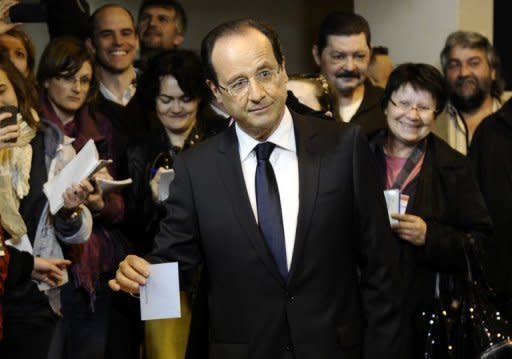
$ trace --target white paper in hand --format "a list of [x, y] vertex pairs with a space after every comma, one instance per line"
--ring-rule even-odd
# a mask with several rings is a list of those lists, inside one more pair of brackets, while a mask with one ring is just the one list
[[396, 189], [389, 189], [391, 190], [386, 190], [384, 191], [384, 195], [386, 202], [388, 213], [390, 224], [395, 224], [399, 223], [399, 221], [391, 217], [391, 213], [400, 213], [400, 190]]
[[106, 160], [100, 160], [94, 141], [91, 138], [80, 151], [57, 175], [50, 179], [43, 185], [43, 190], [48, 199], [51, 213], [55, 214], [63, 207], [63, 200], [62, 196], [66, 189], [70, 187], [73, 183], [77, 183], [87, 178], [93, 173], [112, 161]]
[[150, 266], [150, 276], [147, 278], [146, 285], [140, 287], [140, 297], [141, 319], [146, 320], [173, 318], [181, 318], [180, 295], [178, 271], [178, 265], [176, 261], [170, 263], [156, 264]]
[[175, 173], [173, 169], [162, 170], [159, 185], [159, 201], [164, 201], [168, 198], [169, 194], [170, 185], [174, 179], [175, 175]]

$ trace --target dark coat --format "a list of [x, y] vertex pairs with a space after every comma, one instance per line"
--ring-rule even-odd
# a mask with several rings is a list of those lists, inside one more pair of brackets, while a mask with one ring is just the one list
[[146, 257], [151, 262], [179, 261], [182, 285], [186, 288], [197, 266], [203, 262], [206, 269], [210, 323], [210, 359], [269, 358], [278, 359], [288, 357], [291, 350], [295, 359], [323, 358], [396, 358], [400, 350], [399, 326], [400, 317], [395, 297], [397, 292], [396, 253], [386, 217], [383, 197], [377, 188], [375, 171], [365, 138], [357, 127], [338, 124], [292, 113], [296, 137], [299, 172], [299, 210], [294, 250], [288, 281], [283, 280], [260, 233], [251, 208], [243, 177], [235, 128], [231, 128], [179, 155], [175, 162], [176, 175], [167, 204], [167, 217], [161, 222], [152, 253]]
[[[453, 273], [463, 274], [465, 269], [464, 243], [468, 243], [468, 235], [472, 237], [477, 248], [482, 248], [491, 233], [491, 221], [475, 179], [468, 159], [453, 149], [435, 135], [431, 134], [427, 138], [427, 145], [423, 164], [417, 179], [416, 189], [412, 203], [408, 204], [407, 213], [421, 217], [427, 223], [426, 245], [419, 248], [397, 238], [400, 244], [400, 260], [403, 284], [406, 295], [404, 299], [405, 318], [404, 330], [412, 334], [414, 340], [425, 340], [416, 336], [414, 323], [421, 311], [431, 311], [433, 303], [436, 272], [444, 274]], [[383, 182], [385, 182], [386, 168], [381, 146], [377, 145], [379, 136], [375, 136], [371, 144], [372, 150], [376, 155]]]
[[381, 101], [383, 94], [383, 89], [375, 86], [367, 79], [364, 84], [365, 90], [363, 100], [360, 106], [352, 118], [350, 122], [360, 126], [365, 134], [371, 139], [379, 131], [386, 127], [386, 119], [384, 113], [381, 108]]
[[510, 264], [512, 257], [512, 238], [511, 234], [512, 212], [512, 101], [508, 100], [499, 111], [491, 115], [481, 123], [475, 132], [471, 145], [469, 155], [474, 164], [479, 185], [494, 223], [494, 234], [486, 249], [487, 254], [486, 263], [488, 278], [499, 294], [503, 307], [507, 312], [508, 318], [512, 319], [512, 269]]

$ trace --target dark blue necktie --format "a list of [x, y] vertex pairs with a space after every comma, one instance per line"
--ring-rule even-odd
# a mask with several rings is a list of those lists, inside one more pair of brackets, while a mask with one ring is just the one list
[[259, 227], [264, 237], [278, 267], [280, 274], [286, 279], [288, 274], [283, 224], [279, 193], [276, 178], [271, 164], [269, 158], [276, 144], [266, 142], [258, 145], [255, 148], [257, 159], [257, 164], [255, 180], [257, 206]]

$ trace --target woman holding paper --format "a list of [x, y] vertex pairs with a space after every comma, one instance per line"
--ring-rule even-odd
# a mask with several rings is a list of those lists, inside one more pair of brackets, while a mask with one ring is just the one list
[[464, 246], [471, 245], [480, 248], [491, 232], [491, 222], [467, 159], [451, 148], [431, 132], [434, 121], [445, 105], [446, 97], [442, 75], [434, 67], [424, 64], [404, 64], [397, 67], [391, 74], [382, 99], [382, 106], [387, 118], [387, 128], [373, 138], [371, 144], [381, 175], [381, 182], [385, 190], [395, 189], [400, 192], [400, 213], [389, 213], [397, 223], [390, 225], [399, 240], [405, 297], [404, 306], [406, 312], [404, 330], [410, 337], [407, 358], [423, 357], [421, 350], [426, 337], [417, 331], [413, 324], [421, 311], [430, 312], [432, 308], [437, 272], [443, 275], [460, 273], [465, 271]]
[[[70, 284], [63, 288], [63, 301], [64, 325], [68, 328], [74, 328], [60, 333], [68, 343], [64, 349], [68, 356], [88, 358], [103, 358], [106, 344], [109, 314], [111, 307], [111, 293], [106, 282], [117, 264], [116, 254], [123, 257], [124, 253], [118, 253], [123, 246], [122, 237], [117, 227], [124, 215], [124, 202], [120, 193], [115, 192], [103, 193], [98, 180], [93, 191], [87, 199], [86, 204], [93, 214], [94, 218], [93, 232], [86, 244], [74, 247], [67, 251], [68, 258], [72, 259]], [[113, 151], [112, 127], [110, 121], [99, 113], [94, 111], [93, 102], [96, 89], [94, 74], [93, 60], [84, 43], [72, 37], [60, 37], [51, 41], [43, 51], [37, 73], [37, 79], [40, 90], [40, 114], [59, 128], [65, 135], [74, 139], [72, 145], [77, 151], [81, 150], [90, 139], [94, 141], [101, 159], [111, 159]], [[112, 179], [115, 175], [113, 165], [94, 174], [94, 179]]]
[[[42, 189], [47, 179], [57, 174], [74, 155], [74, 150], [59, 130], [45, 121], [40, 121], [34, 109], [35, 101], [31, 85], [3, 54], [0, 59], [0, 223], [8, 243], [20, 249], [22, 255], [10, 257], [8, 276], [18, 277], [20, 266], [29, 272], [35, 267], [32, 277], [38, 281], [38, 285], [31, 280], [17, 281], [14, 286], [6, 287], [4, 299], [4, 338], [0, 345], [0, 357], [46, 358], [60, 309], [59, 290], [50, 290], [52, 286], [60, 285], [65, 278], [65, 268], [71, 263], [63, 258], [61, 244], [69, 245], [88, 241], [92, 227], [92, 217], [89, 211], [83, 204], [92, 188], [86, 181], [75, 184], [63, 193], [64, 208], [54, 216], [49, 213], [47, 201]], [[53, 266], [50, 275], [38, 272], [42, 260], [31, 256], [52, 257], [47, 262]], [[22, 261], [32, 264], [27, 267]], [[15, 248], [10, 253], [17, 253]], [[39, 290], [46, 290], [46, 294]]]

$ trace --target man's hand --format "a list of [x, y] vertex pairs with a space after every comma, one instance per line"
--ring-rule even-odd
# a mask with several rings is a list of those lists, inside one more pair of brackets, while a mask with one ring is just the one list
[[146, 284], [146, 278], [150, 275], [148, 262], [142, 258], [134, 255], [128, 255], [119, 265], [115, 278], [109, 281], [109, 285], [112, 290], [117, 291], [121, 290], [133, 294], [139, 292], [139, 286]]
[[52, 287], [57, 286], [64, 278], [64, 270], [67, 266], [71, 264], [71, 261], [64, 259], [52, 258], [34, 257], [34, 269], [32, 273], [32, 278], [48, 284]]
[[417, 216], [408, 214], [404, 214], [392, 213], [391, 217], [400, 221], [398, 222], [400, 223], [391, 225], [392, 230], [402, 239], [409, 242], [414, 245], [419, 246], [425, 245], [426, 235], [427, 229], [427, 225], [423, 219]]

